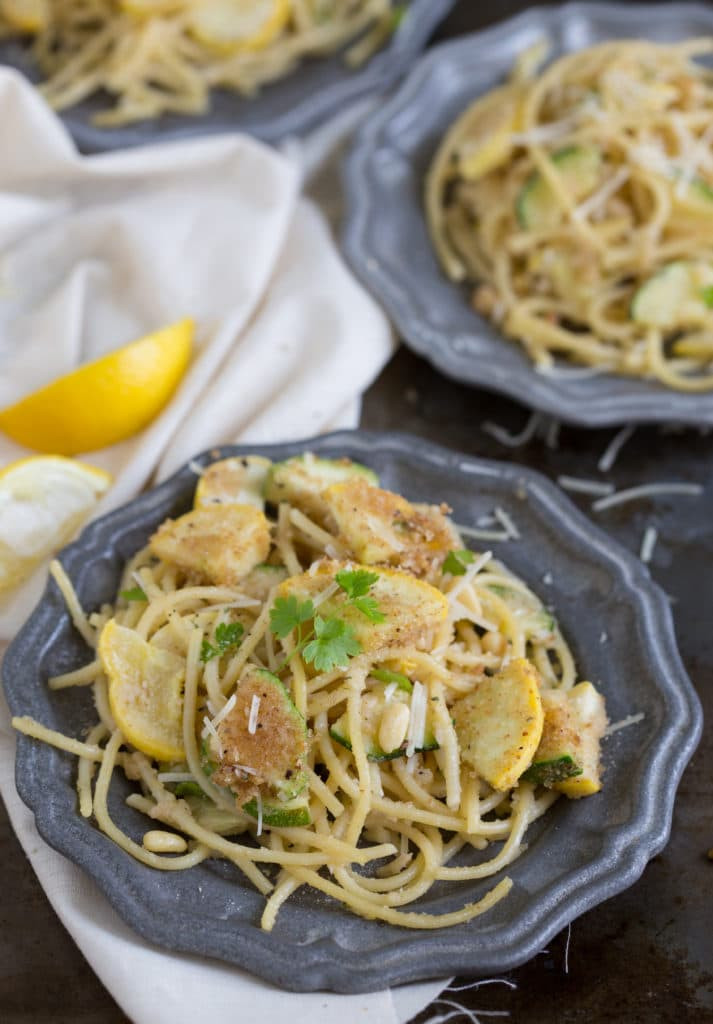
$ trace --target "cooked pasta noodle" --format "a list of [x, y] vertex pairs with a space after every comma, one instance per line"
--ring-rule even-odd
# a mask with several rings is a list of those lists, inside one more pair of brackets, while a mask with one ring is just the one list
[[304, 59], [328, 55], [351, 43], [344, 58], [351, 67], [364, 62], [385, 42], [397, 24], [402, 9], [390, 0], [245, 0], [233, 5], [227, 0], [48, 0], [38, 5], [39, 21], [15, 16], [16, 3], [0, 0], [0, 35], [34, 35], [31, 52], [45, 78], [41, 90], [54, 109], [64, 110], [99, 92], [116, 97], [115, 105], [94, 115], [92, 119], [99, 126], [118, 126], [170, 112], [193, 115], [205, 113], [210, 107], [211, 89], [227, 89], [248, 97], [256, 94], [262, 86], [288, 74]]
[[558, 357], [615, 373], [656, 379], [670, 388], [698, 392], [713, 388], [713, 72], [697, 59], [713, 53], [713, 39], [702, 38], [669, 45], [637, 40], [614, 41], [562, 56], [537, 74], [545, 52], [542, 46], [521, 56], [507, 83], [476, 100], [454, 123], [439, 146], [426, 181], [426, 207], [430, 233], [441, 264], [450, 279], [470, 285], [474, 310], [494, 321], [507, 335], [521, 342], [537, 367], [547, 371]]
[[[358, 477], [362, 467], [304, 457], [268, 470], [348, 474], [345, 481], [319, 491], [318, 498], [288, 492], [277, 509], [271, 502], [285, 484], [267, 486], [269, 519], [256, 507], [212, 497], [202, 482], [193, 512], [164, 524], [125, 568], [115, 604], [86, 619], [67, 575], [56, 562], [51, 570], [78, 629], [96, 652], [86, 666], [49, 681], [58, 701], [67, 687], [93, 685], [99, 720], [82, 743], [23, 717], [12, 720], [18, 731], [78, 756], [78, 808], [127, 853], [154, 869], [180, 870], [212, 857], [230, 860], [267, 898], [261, 925], [270, 931], [282, 905], [302, 885], [319, 889], [358, 914], [408, 928], [455, 926], [486, 911], [509, 892], [511, 880], [504, 877], [480, 899], [441, 915], [402, 909], [422, 897], [438, 882], [483, 880], [506, 868], [523, 851], [526, 830], [558, 796], [546, 778], [521, 778], [535, 764], [547, 730], [547, 699], [566, 700], [590, 683], [577, 684], [573, 657], [554, 620], [531, 590], [488, 552], [476, 556], [466, 549], [441, 507], [415, 505]], [[188, 849], [178, 854], [155, 852], [156, 838], [129, 835], [109, 816], [108, 793], [116, 769], [137, 785], [127, 804], [186, 838]], [[395, 522], [393, 558], [372, 559], [356, 524], [368, 521], [381, 541]], [[234, 576], [233, 559], [245, 556], [247, 521], [264, 525], [266, 542]], [[496, 699], [473, 714], [482, 734], [471, 735], [466, 703], [495, 684]], [[474, 759], [480, 743], [484, 765], [496, 747], [493, 782], [479, 774]], [[330, 627], [345, 645], [337, 650], [318, 646]], [[598, 733], [589, 790], [598, 789]], [[229, 519], [242, 516], [243, 530], [232, 542]], [[347, 497], [350, 519], [340, 522], [337, 501]], [[493, 843], [503, 843], [492, 856], [472, 857]], [[324, 556], [325, 547], [345, 553], [343, 562]], [[581, 767], [570, 772], [576, 782], [588, 773]], [[279, 782], [268, 773], [281, 763]]]

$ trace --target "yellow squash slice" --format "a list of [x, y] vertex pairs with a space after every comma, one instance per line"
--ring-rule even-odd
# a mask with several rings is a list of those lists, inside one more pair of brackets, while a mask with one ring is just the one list
[[272, 465], [271, 460], [259, 456], [230, 457], [213, 463], [204, 470], [198, 481], [194, 498], [194, 507], [215, 504], [250, 504], [262, 510], [264, 506], [263, 494], [268, 472]]
[[190, 28], [195, 37], [206, 45], [218, 50], [228, 52], [240, 49], [258, 51], [264, 49], [284, 30], [290, 19], [291, 9], [289, 0], [197, 0], [190, 11], [189, 22]]
[[462, 760], [495, 789], [504, 791], [513, 787], [532, 760], [542, 735], [544, 717], [539, 688], [539, 676], [533, 665], [525, 659], [516, 659], [494, 676], [482, 678], [472, 692], [455, 703], [451, 710], [461, 750]]
[[185, 671], [185, 659], [171, 651], [153, 646], [133, 630], [123, 626], [111, 618], [101, 632], [98, 649], [99, 657], [109, 682], [108, 693], [111, 711], [116, 723], [130, 744], [150, 757], [163, 761], [180, 761], [185, 757], [182, 735], [183, 686]]

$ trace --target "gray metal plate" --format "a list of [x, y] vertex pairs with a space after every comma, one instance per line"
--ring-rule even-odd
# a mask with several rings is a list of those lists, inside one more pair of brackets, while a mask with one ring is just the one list
[[347, 218], [343, 238], [344, 252], [356, 273], [387, 309], [407, 344], [452, 378], [507, 394], [527, 405], [570, 422], [593, 427], [628, 421], [713, 423], [713, 394], [683, 394], [655, 383], [613, 375], [588, 376], [566, 363], [561, 376], [552, 377], [536, 372], [523, 350], [470, 308], [465, 291], [448, 280], [439, 267], [428, 236], [422, 202], [424, 176], [441, 137], [456, 116], [476, 98], [502, 81], [518, 53], [546, 33], [552, 38], [554, 54], [572, 51], [613, 38], [644, 36], [664, 43], [713, 33], [713, 10], [707, 5], [668, 3], [652, 6], [601, 3], [576, 3], [558, 7], [537, 7], [483, 31], [439, 45], [421, 59], [394, 97], [376, 112], [361, 129], [345, 166]]
[[[304, 133], [348, 105], [371, 94], [385, 91], [398, 81], [424, 47], [435, 28], [453, 6], [454, 0], [406, 0], [410, 9], [387, 46], [376, 54], [363, 68], [353, 71], [345, 65], [339, 54], [326, 58], [306, 61], [287, 77], [265, 87], [256, 97], [248, 99], [223, 90], [214, 92], [210, 111], [206, 115], [194, 117], [170, 114], [122, 127], [102, 129], [91, 124], [92, 114], [111, 105], [110, 97], [92, 97], [63, 113], [61, 117], [81, 151], [89, 153], [152, 143], [170, 139], [180, 139], [233, 131], [245, 132], [268, 142], [278, 142], [285, 138]], [[0, 43], [0, 61], [18, 68], [33, 81], [38, 81], [38, 72], [25, 48], [18, 41]]]
[[[501, 505], [520, 527], [522, 541], [494, 545], [492, 550], [552, 605], [576, 656], [580, 677], [591, 679], [604, 692], [612, 721], [643, 710], [646, 719], [608, 739], [604, 753], [605, 783], [602, 795], [580, 802], [561, 801], [528, 832], [529, 850], [507, 870], [514, 881], [512, 893], [489, 913], [463, 926], [419, 933], [355, 917], [321, 894], [302, 889], [283, 907], [272, 935], [259, 931], [262, 898], [230, 865], [210, 861], [186, 872], [157, 872], [133, 860], [77, 813], [74, 758], [20, 735], [16, 767], [17, 791], [34, 813], [42, 837], [92, 876], [120, 915], [145, 938], [167, 948], [219, 958], [242, 967], [286, 989], [359, 992], [444, 974], [490, 974], [525, 962], [570, 920], [631, 884], [668, 839], [676, 785], [701, 733], [700, 707], [677, 653], [668, 601], [638, 560], [593, 526], [556, 487], [531, 470], [459, 455], [405, 434], [339, 433], [297, 444], [220, 449], [223, 455], [257, 452], [278, 460], [307, 448], [326, 455], [346, 454], [375, 468], [384, 484], [417, 500], [448, 501], [457, 522], [467, 525]], [[56, 585], [50, 581], [41, 602], [6, 654], [2, 678], [12, 714], [30, 714], [49, 727], [80, 737], [94, 717], [91, 698], [81, 689], [50, 692], [45, 686], [47, 676], [86, 664], [89, 652], [72, 627]], [[85, 609], [113, 599], [122, 565], [166, 516], [189, 508], [197, 477], [186, 467], [166, 483], [89, 526], [60, 556]], [[440, 914], [479, 898], [494, 882], [439, 883], [416, 904], [419, 910]], [[129, 785], [117, 778], [111, 787], [110, 812], [138, 842], [146, 821], [123, 803]]]

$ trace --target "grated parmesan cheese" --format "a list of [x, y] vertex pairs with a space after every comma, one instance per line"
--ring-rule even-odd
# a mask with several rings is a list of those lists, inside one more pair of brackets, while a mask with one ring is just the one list
[[480, 529], [454, 524], [458, 532], [464, 536], [479, 540], [491, 542], [504, 542], [511, 539], [508, 533], [503, 530], [492, 530]]
[[703, 486], [699, 484], [672, 482], [654, 483], [637, 486], [619, 491], [595, 501], [592, 505], [593, 511], [602, 511], [612, 507], [643, 498], [665, 495], [677, 495], [700, 496], [703, 492]]
[[556, 478], [559, 486], [568, 491], [596, 496], [605, 496], [614, 492], [614, 484], [582, 478], [577, 478], [565, 475], [561, 475]]
[[595, 192], [573, 210], [573, 216], [580, 221], [601, 211], [607, 202], [630, 177], [630, 170], [625, 167], [620, 167], [618, 171], [614, 174]]
[[162, 783], [171, 783], [190, 782], [194, 781], [194, 776], [189, 772], [169, 772], [161, 772], [157, 773], [158, 780]]
[[527, 444], [534, 437], [542, 419], [541, 413], [532, 413], [521, 432], [517, 434], [513, 434], [504, 427], [488, 420], [481, 424], [481, 430], [491, 436], [502, 445], [515, 448]]
[[609, 472], [613, 466], [621, 450], [631, 437], [636, 429], [633, 425], [627, 425], [621, 429], [607, 446], [598, 462], [598, 468], [600, 472], [605, 473]]
[[614, 723], [610, 723], [605, 730], [604, 736], [607, 737], [620, 730], [626, 728], [643, 720], [645, 716], [645, 712], [634, 713]]
[[500, 507], [496, 507], [494, 511], [495, 516], [504, 528], [508, 535], [508, 539], [516, 540], [520, 539], [520, 533], [514, 522], [508, 513]]
[[257, 826], [256, 835], [259, 836], [262, 834], [263, 817], [263, 807], [261, 794], [259, 792], [256, 794], [257, 814]]
[[424, 743], [427, 706], [427, 689], [422, 683], [415, 681], [413, 685], [409, 723], [407, 735], [406, 755], [408, 759], [413, 756], [417, 747], [423, 747]]
[[652, 561], [653, 554], [658, 538], [658, 532], [656, 528], [652, 526], [648, 526], [645, 531], [642, 539], [640, 551], [640, 559], [644, 564], [648, 564]]
[[203, 717], [204, 728], [201, 733], [202, 738], [205, 739], [210, 735], [214, 740], [216, 745], [218, 758], [222, 760], [224, 752], [218, 733], [212, 721], [206, 716]]
[[218, 713], [213, 717], [212, 722], [213, 727], [217, 727], [232, 710], [236, 703], [237, 695], [233, 694]]
[[261, 698], [253, 693], [251, 701], [248, 724], [248, 732], [251, 734], [255, 734], [257, 726], [258, 717]]
[[194, 473], [199, 476], [202, 476], [205, 471], [205, 467], [204, 467], [195, 460], [188, 461], [188, 468]]

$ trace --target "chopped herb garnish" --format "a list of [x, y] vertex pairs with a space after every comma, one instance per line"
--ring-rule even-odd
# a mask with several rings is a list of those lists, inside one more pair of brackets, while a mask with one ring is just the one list
[[311, 620], [314, 616], [314, 609], [311, 599], [300, 603], [295, 596], [277, 598], [270, 612], [270, 630], [284, 640], [292, 630], [300, 627], [302, 623]]
[[217, 656], [221, 656], [240, 644], [244, 633], [244, 626], [239, 622], [221, 623], [216, 627], [214, 640], [216, 644], [211, 644], [207, 639], [203, 640], [200, 653], [200, 660], [205, 663]]
[[373, 622], [377, 623], [385, 621], [385, 616], [380, 609], [376, 600], [367, 594], [379, 578], [379, 574], [363, 570], [343, 570], [336, 574], [336, 581], [349, 599], [349, 603]]
[[443, 563], [442, 570], [444, 574], [448, 573], [454, 576], [461, 576], [465, 574], [466, 570], [466, 566], [473, 563], [475, 559], [474, 553], [466, 549], [450, 551]]
[[372, 586], [376, 583], [379, 578], [379, 574], [363, 570], [342, 570], [336, 574], [335, 579], [339, 586], [347, 595], [351, 599], [357, 598], [368, 594]]
[[141, 587], [137, 586], [130, 589], [124, 590], [120, 592], [120, 597], [128, 602], [137, 601], [147, 601], [148, 599], [146, 594]]
[[314, 621], [314, 637], [305, 645], [303, 653], [306, 661], [313, 664], [318, 671], [330, 671], [336, 667], [346, 667], [350, 658], [360, 653], [362, 649], [352, 627], [337, 617], [324, 619], [317, 615]]

